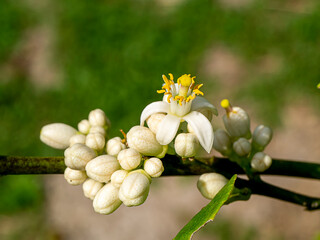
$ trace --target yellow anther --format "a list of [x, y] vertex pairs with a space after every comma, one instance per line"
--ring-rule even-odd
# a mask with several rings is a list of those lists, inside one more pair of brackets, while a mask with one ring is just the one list
[[170, 100], [172, 96], [172, 94], [168, 94], [167, 99], [168, 103], [171, 103], [171, 100]]
[[168, 75], [169, 75], [171, 81], [173, 81], [174, 77], [173, 78], [173, 74], [169, 73]]
[[179, 79], [178, 77], [178, 84], [180, 84], [185, 87], [189, 87], [193, 82], [194, 81], [193, 78], [189, 77], [192, 75], [188, 74], [186, 74], [182, 75]]
[[226, 109], [230, 107], [230, 104], [228, 99], [223, 99], [220, 104], [221, 104], [222, 107]]
[[157, 90], [157, 93], [161, 94], [166, 92], [166, 91], [162, 89], [163, 90]]

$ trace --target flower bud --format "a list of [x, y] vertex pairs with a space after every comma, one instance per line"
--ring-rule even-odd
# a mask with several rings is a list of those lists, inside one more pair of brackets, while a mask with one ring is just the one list
[[155, 134], [157, 133], [159, 125], [162, 121], [166, 115], [161, 113], [154, 113], [156, 114], [152, 114], [146, 121], [148, 126], [151, 131]]
[[253, 133], [253, 137], [252, 141], [254, 145], [255, 146], [259, 149], [262, 150], [268, 145], [272, 138], [272, 129], [268, 127], [263, 125], [260, 125], [256, 127]]
[[139, 126], [133, 126], [127, 134], [127, 142], [129, 147], [134, 149], [143, 154], [143, 155], [152, 156], [156, 156], [163, 152], [163, 146], [159, 144], [153, 132], [149, 129], [145, 127]]
[[110, 180], [111, 176], [116, 170], [120, 169], [120, 167], [119, 163], [115, 157], [108, 155], [100, 155], [89, 162], [86, 166], [87, 175], [94, 180], [101, 182], [107, 182]]
[[78, 129], [81, 133], [86, 134], [88, 134], [91, 127], [91, 126], [88, 120], [86, 119], [82, 120], [78, 123]]
[[67, 181], [69, 184], [74, 185], [79, 185], [83, 183], [87, 178], [86, 172], [84, 171], [74, 170], [70, 168], [67, 167], [64, 172], [64, 177]]
[[248, 138], [251, 136], [250, 127], [250, 120], [248, 115], [242, 108], [238, 107], [232, 107], [227, 99], [225, 99], [221, 101], [221, 106], [225, 108], [227, 113], [227, 114], [223, 116], [223, 121], [226, 129], [232, 137], [244, 137]]
[[262, 152], [257, 152], [253, 157], [251, 161], [251, 165], [252, 169], [258, 172], [262, 172], [266, 170], [271, 166], [272, 162], [272, 161], [271, 157]]
[[224, 155], [228, 155], [231, 151], [231, 140], [229, 135], [225, 130], [221, 129], [217, 129], [214, 134], [214, 138], [213, 145], [214, 149], [215, 149]]
[[239, 138], [238, 140], [233, 143], [233, 148], [237, 155], [240, 156], [245, 156], [249, 154], [251, 150], [251, 143], [245, 138]]
[[69, 143], [70, 141], [70, 146], [71, 146], [77, 143], [85, 144], [86, 138], [87, 137], [83, 134], [76, 134], [71, 137]]
[[119, 197], [122, 202], [128, 207], [141, 205], [146, 199], [148, 195], [149, 191], [150, 182], [150, 178], [145, 171], [141, 170], [137, 170], [137, 171], [130, 172], [124, 180], [120, 188], [119, 193]]
[[40, 138], [42, 142], [54, 148], [59, 149], [65, 149], [70, 146], [69, 145], [69, 141], [71, 137], [77, 133], [77, 130], [70, 126], [63, 123], [54, 123], [46, 125], [41, 129], [40, 134]]
[[82, 186], [85, 197], [90, 198], [88, 199], [94, 200], [95, 197], [98, 192], [104, 185], [104, 184], [89, 178], [84, 182]]
[[126, 170], [130, 170], [134, 169], [139, 166], [141, 161], [141, 157], [140, 153], [136, 150], [132, 148], [128, 148], [121, 151], [119, 153], [117, 157], [118, 160], [122, 168]]
[[96, 157], [96, 155], [95, 151], [83, 144], [77, 143], [66, 149], [64, 153], [65, 157], [65, 162], [66, 166], [72, 169], [77, 170], [84, 170], [87, 163], [91, 160]]
[[128, 173], [128, 171], [124, 170], [118, 170], [114, 172], [111, 176], [111, 182], [115, 187], [119, 187], [119, 189], [121, 185], [126, 177]]
[[202, 195], [206, 198], [211, 200], [212, 199], [213, 199], [218, 192], [228, 183], [228, 179], [223, 176], [223, 175], [216, 173], [207, 173], [201, 175], [197, 183], [197, 186]]
[[164, 169], [162, 162], [159, 158], [153, 158], [155, 157], [148, 159], [144, 162], [144, 169], [150, 176], [155, 178], [156, 177], [160, 177]]
[[121, 204], [121, 202], [118, 196], [119, 194], [119, 188], [114, 187], [111, 183], [109, 183], [102, 187], [96, 195], [93, 201], [93, 205], [94, 209], [97, 213], [104, 214], [109, 214], [115, 211]]
[[99, 133], [89, 133], [86, 138], [86, 145], [91, 148], [97, 151], [102, 150], [104, 148], [105, 144], [105, 139], [104, 135], [103, 135]]
[[182, 157], [191, 157], [195, 156], [199, 148], [199, 142], [196, 136], [192, 133], [182, 133], [178, 134], [175, 140], [175, 145], [174, 143], [175, 150], [178, 155]]
[[99, 109], [94, 109], [96, 110], [92, 110], [89, 114], [89, 118], [88, 116], [89, 121], [92, 126], [102, 126], [100, 127], [106, 126], [110, 126], [110, 121], [106, 116], [103, 110]]
[[125, 144], [122, 143], [120, 137], [115, 137], [109, 140], [108, 141], [106, 145], [106, 151], [108, 154], [116, 157], [120, 151], [126, 148]]
[[104, 128], [100, 126], [92, 126], [89, 131], [89, 133], [98, 133], [104, 136], [106, 135], [106, 132]]

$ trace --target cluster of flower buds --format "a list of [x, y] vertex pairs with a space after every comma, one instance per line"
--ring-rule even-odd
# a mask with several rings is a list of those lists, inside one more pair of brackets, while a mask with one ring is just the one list
[[115, 137], [108, 140], [106, 132], [110, 126], [110, 121], [102, 110], [97, 109], [90, 112], [88, 119], [83, 120], [79, 122], [77, 130], [70, 126], [62, 123], [55, 123], [44, 126], [41, 131], [40, 138], [46, 144], [54, 148], [60, 149], [64, 149], [65, 161], [66, 168], [64, 176], [68, 183], [72, 185], [78, 185], [83, 184], [83, 191], [85, 196], [93, 201], [93, 206], [95, 211], [102, 214], [109, 214], [115, 211], [122, 203], [127, 206], [137, 206], [143, 203], [147, 198], [152, 178], [161, 176], [164, 169], [162, 162], [159, 158], [165, 154], [167, 147], [159, 144], [156, 139], [155, 135], [150, 129], [140, 126], [135, 126], [129, 131], [127, 135], [123, 133], [125, 138]]
[[272, 139], [272, 131], [269, 127], [262, 125], [256, 127], [252, 134], [250, 130], [250, 120], [248, 115], [241, 107], [232, 107], [227, 99], [221, 100], [221, 106], [227, 111], [223, 118], [224, 125], [226, 130], [221, 129], [215, 130], [215, 138], [212, 146], [223, 155], [227, 156], [231, 159], [244, 157], [250, 160], [253, 171], [262, 172], [268, 169], [273, 161], [269, 156], [262, 152]]

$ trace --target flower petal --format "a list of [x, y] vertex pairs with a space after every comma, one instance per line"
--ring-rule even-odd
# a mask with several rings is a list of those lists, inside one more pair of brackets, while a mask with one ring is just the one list
[[174, 138], [177, 132], [180, 125], [180, 122], [181, 118], [175, 116], [170, 114], [167, 114], [166, 116], [159, 125], [159, 127], [156, 136], [157, 141], [162, 145], [166, 145], [170, 143]]
[[208, 119], [202, 114], [196, 111], [193, 111], [182, 118], [187, 121], [190, 125], [198, 139], [202, 147], [209, 153], [212, 149], [213, 141], [214, 136], [212, 126]]
[[218, 112], [215, 106], [213, 105], [204, 98], [200, 96], [197, 96], [192, 102], [191, 111], [208, 110], [212, 112], [213, 114], [218, 115]]
[[140, 121], [140, 125], [144, 125], [144, 121], [151, 115], [155, 113], [168, 113], [169, 109], [169, 104], [163, 101], [159, 101], [151, 103], [145, 107], [141, 114]]

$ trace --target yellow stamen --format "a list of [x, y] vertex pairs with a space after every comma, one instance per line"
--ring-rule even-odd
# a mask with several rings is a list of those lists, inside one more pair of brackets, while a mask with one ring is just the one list
[[220, 104], [221, 104], [222, 107], [226, 109], [230, 107], [230, 104], [228, 99], [223, 99]]
[[157, 93], [161, 94], [166, 92], [166, 91], [162, 89], [163, 90], [157, 90]]
[[172, 96], [172, 94], [168, 94], [167, 99], [168, 103], [171, 103], [171, 100], [170, 100]]
[[124, 138], [124, 139], [121, 140], [121, 142], [125, 144], [126, 143], [126, 139], [127, 137], [125, 132], [121, 129], [120, 130], [120, 131], [122, 134]]

